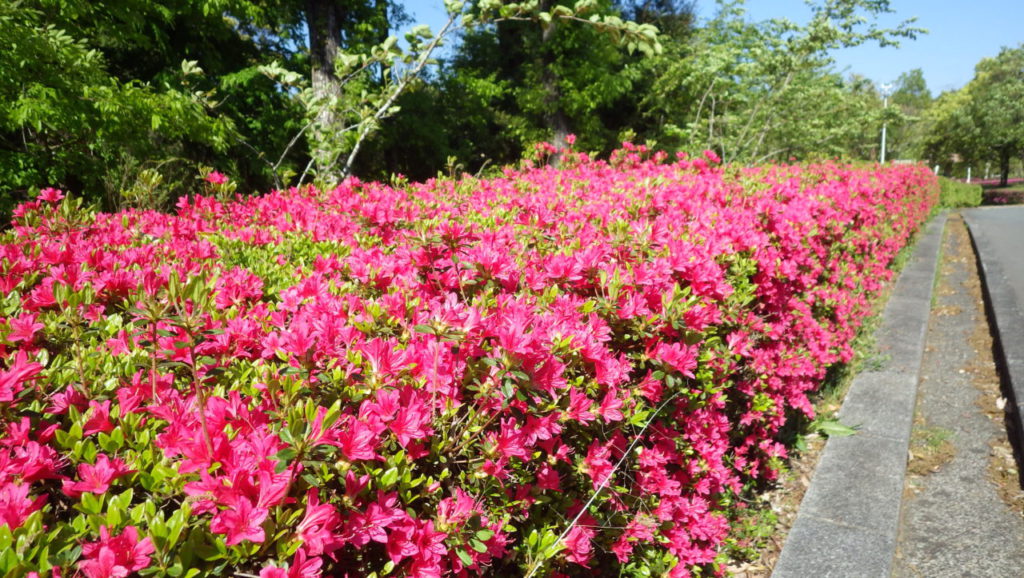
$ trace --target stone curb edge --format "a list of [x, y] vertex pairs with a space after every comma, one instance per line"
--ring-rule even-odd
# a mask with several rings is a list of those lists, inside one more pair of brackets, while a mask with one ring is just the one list
[[910, 437], [935, 277], [947, 213], [941, 212], [926, 225], [895, 285], [875, 334], [878, 350], [888, 358], [878, 370], [861, 372], [854, 378], [838, 416], [841, 422], [857, 428], [857, 434], [847, 437], [832, 437], [828, 441], [773, 573], [772, 578], [841, 577], [861, 578], [871, 576], [886, 577], [890, 575], [895, 554]]

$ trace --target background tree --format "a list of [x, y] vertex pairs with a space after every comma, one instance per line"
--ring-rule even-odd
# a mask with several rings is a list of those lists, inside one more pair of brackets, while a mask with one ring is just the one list
[[649, 113], [666, 118], [665, 130], [683, 150], [714, 149], [727, 161], [754, 162], [805, 155], [809, 151], [826, 154], [849, 150], [848, 140], [867, 125], [876, 125], [878, 112], [864, 100], [868, 94], [860, 82], [847, 82], [831, 72], [831, 50], [874, 42], [884, 46], [897, 45], [900, 39], [913, 38], [922, 31], [907, 20], [890, 29], [877, 26], [877, 16], [891, 12], [888, 2], [864, 0], [829, 0], [811, 5], [812, 17], [804, 27], [780, 18], [757, 23], [747, 21], [742, 2], [719, 2], [717, 14], [697, 32], [684, 53], [666, 65], [647, 100]]
[[978, 139], [980, 135], [969, 113], [968, 105], [971, 98], [970, 85], [959, 90], [944, 92], [937, 97], [925, 114], [923, 120], [927, 127], [927, 131], [924, 144], [925, 155], [929, 162], [944, 168], [944, 174], [957, 174], [957, 164], [974, 165], [984, 156], [981, 143]]
[[[160, 37], [145, 32], [166, 22], [143, 12], [154, 6], [126, 1], [105, 3], [102, 12], [90, 2], [4, 2], [0, 8], [0, 103], [0, 192], [8, 207], [35, 187], [53, 185], [75, 190], [104, 203], [109, 208], [122, 203], [121, 191], [145, 196], [164, 186], [177, 193], [188, 188], [197, 164], [223, 157], [229, 151], [236, 128], [231, 119], [216, 115], [217, 102], [200, 85], [202, 68], [194, 61], [178, 59], [171, 65], [172, 46], [164, 45], [166, 60], [162, 66], [151, 65], [160, 72], [143, 79], [148, 62], [133, 62], [126, 47], [131, 45], [133, 35], [145, 36], [156, 47]], [[125, 58], [108, 61], [104, 48]]]
[[616, 3], [616, 7], [628, 18], [639, 23], [651, 24], [658, 29], [663, 52], [652, 57], [630, 57], [623, 66], [632, 73], [632, 90], [620, 95], [613, 105], [602, 112], [602, 117], [614, 131], [617, 136], [616, 141], [635, 140], [666, 145], [665, 126], [668, 120], [646, 97], [654, 92], [655, 84], [668, 64], [689, 56], [689, 46], [697, 31], [696, 2], [679, 0], [628, 0]]
[[1011, 159], [1024, 155], [1024, 44], [1016, 48], [1004, 48], [995, 58], [982, 60], [977, 66], [969, 103], [969, 113], [978, 134], [978, 140], [995, 155], [1000, 174], [1000, 185], [1006, 186], [1009, 174]]
[[629, 20], [608, 0], [563, 3], [545, 0], [524, 3], [480, 2], [473, 9], [482, 24], [463, 33], [460, 45], [440, 76], [442, 90], [455, 98], [444, 98], [439, 103], [449, 108], [443, 113], [459, 143], [473, 143], [471, 147], [457, 146], [456, 156], [472, 169], [486, 162], [504, 163], [517, 160], [530, 144], [546, 140], [562, 148], [570, 132], [580, 136], [579, 146], [589, 150], [609, 150], [618, 137], [614, 109], [623, 96], [634, 91], [642, 69], [633, 65], [642, 54], [651, 55], [661, 49], [654, 25]]
[[1016, 48], [1003, 48], [996, 57], [983, 59], [976, 67], [975, 76], [968, 85], [958, 91], [942, 94], [937, 100], [928, 116], [929, 129], [925, 150], [934, 161], [947, 166], [978, 166], [992, 162], [998, 167], [1001, 186], [1007, 185], [1012, 160], [1024, 155], [1024, 44]]
[[890, 99], [890, 104], [898, 114], [890, 120], [888, 132], [888, 145], [892, 158], [907, 159], [922, 159], [927, 131], [927, 125], [923, 116], [932, 103], [932, 96], [923, 75], [922, 70], [918, 68], [901, 74], [896, 80]]
[[[810, 23], [800, 26], [784, 20], [749, 23], [739, 2], [723, 2], [710, 22], [697, 24], [691, 0], [503, 0], [447, 1], [450, 20], [436, 35], [421, 25], [410, 29], [404, 45], [390, 35], [404, 19], [400, 0], [26, 0], [0, 4], [0, 190], [8, 206], [39, 187], [57, 185], [116, 206], [125, 202], [153, 206], [202, 186], [198, 173], [213, 167], [231, 174], [245, 192], [317, 180], [328, 184], [350, 174], [383, 178], [396, 171], [421, 180], [444, 170], [470, 170], [517, 161], [536, 141], [564, 142], [569, 132], [578, 134], [577, 148], [605, 154], [625, 139], [650, 141], [669, 151], [715, 149], [727, 160], [746, 162], [827, 155], [873, 158], [881, 106], [873, 85], [861, 77], [844, 78], [833, 71], [829, 50], [869, 42], [891, 44], [920, 32], [907, 21], [891, 29], [876, 25], [876, 17], [890, 10], [883, 0], [817, 0]], [[906, 94], [906, 130], [915, 129], [919, 75], [909, 75], [894, 101]], [[435, 69], [432, 54], [462, 26], [466, 27], [448, 61]], [[980, 113], [956, 113], [978, 132]], [[909, 134], [893, 136], [899, 147], [917, 141]]]

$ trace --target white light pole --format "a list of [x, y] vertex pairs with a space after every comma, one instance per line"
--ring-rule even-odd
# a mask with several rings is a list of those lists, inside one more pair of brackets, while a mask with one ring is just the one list
[[[883, 123], [881, 140], [880, 163], [883, 164], [886, 162], [886, 150], [887, 120], [884, 111], [883, 114]], [[883, 110], [887, 110], [888, 97], [890, 96], [893, 85], [890, 83], [888, 84], [883, 84], [880, 86], [883, 99]]]

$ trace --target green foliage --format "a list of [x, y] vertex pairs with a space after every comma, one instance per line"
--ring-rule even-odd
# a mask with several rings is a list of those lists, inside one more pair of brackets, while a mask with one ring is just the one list
[[931, 158], [945, 166], [979, 166], [990, 161], [998, 167], [1004, 186], [1009, 173], [1011, 160], [1024, 154], [1024, 44], [1016, 48], [1003, 48], [996, 57], [984, 59], [976, 66], [975, 76], [969, 84], [961, 90], [940, 96], [931, 115], [933, 119], [926, 147]]
[[888, 3], [859, 0], [831, 0], [812, 4], [812, 19], [803, 27], [781, 18], [758, 23], [747, 21], [742, 2], [718, 2], [718, 13], [695, 36], [693, 40], [665, 58], [651, 93], [647, 97], [648, 114], [665, 119], [664, 129], [675, 147], [691, 152], [713, 148], [724, 160], [755, 163], [770, 159], [804, 158], [822, 155], [850, 154], [867, 157], [875, 133], [867, 133], [863, 127], [880, 125], [880, 102], [869, 82], [856, 77], [846, 81], [830, 71], [830, 50], [873, 42], [886, 46], [924, 32], [907, 20], [892, 28], [880, 28], [874, 19], [890, 11]]
[[615, 148], [631, 125], [645, 85], [645, 62], [661, 52], [665, 37], [657, 34], [653, 22], [630, 18], [638, 16], [651, 20], [664, 14], [651, 8], [645, 13], [634, 5], [629, 12], [608, 0], [580, 2], [531, 1], [522, 3], [480, 2], [473, 13], [474, 22], [491, 22], [466, 30], [456, 53], [441, 72], [437, 83], [442, 93], [436, 102], [444, 123], [448, 127], [451, 154], [469, 171], [475, 171], [487, 164], [517, 162], [537, 141], [549, 141], [564, 147], [568, 133], [578, 134], [578, 148], [607, 152]]
[[964, 153], [971, 150], [970, 157], [977, 146], [973, 141], [974, 128], [967, 107], [971, 99], [970, 85], [960, 90], [941, 93], [925, 114], [925, 121], [929, 127], [925, 143], [925, 154], [931, 161], [948, 167], [949, 164], [962, 162]]
[[[136, 203], [145, 196], [147, 204], [189, 192], [195, 185], [196, 166], [213, 163], [228, 170], [239, 170], [245, 163], [226, 160], [247, 157], [236, 148], [245, 135], [263, 133], [253, 141], [272, 140], [276, 130], [289, 124], [279, 117], [273, 122], [252, 112], [261, 106], [278, 108], [272, 93], [263, 93], [239, 79], [223, 84], [231, 104], [222, 107], [216, 79], [204, 74], [208, 62], [218, 76], [255, 53], [237, 48], [248, 44], [219, 13], [203, 17], [200, 2], [181, 1], [156, 3], [123, 0], [98, 3], [30, 1], [0, 4], [0, 103], [0, 194], [7, 209], [36, 189], [52, 185], [75, 191], [110, 208]], [[228, 62], [234, 54], [240, 61]], [[191, 58], [198, 53], [201, 63]]]
[[939, 177], [940, 191], [940, 197], [939, 206], [948, 208], [965, 207], [974, 207], [981, 204], [983, 197], [983, 190], [981, 186], [976, 184], [970, 184], [943, 177]]
[[888, 103], [895, 113], [888, 121], [888, 138], [887, 149], [890, 158], [905, 159], [919, 159], [923, 157], [925, 142], [929, 125], [922, 117], [933, 103], [932, 95], [928, 88], [921, 69], [914, 69], [899, 75]]
[[[449, 158], [455, 156], [456, 146], [467, 156], [471, 156], [473, 144], [456, 136], [446, 118], [438, 112], [447, 109], [440, 103], [456, 97], [437, 84], [420, 82], [412, 86], [399, 97], [395, 103], [400, 112], [379, 127], [379, 131], [367, 140], [353, 167], [353, 172], [362, 176], [384, 181], [395, 175], [401, 175], [415, 181], [421, 181], [436, 176], [439, 168], [445, 166]], [[471, 109], [467, 106], [462, 111], [463, 115], [471, 114]]]
[[[319, 178], [325, 185], [351, 173], [383, 179], [396, 172], [420, 181], [441, 172], [476, 171], [522, 159], [539, 140], [564, 145], [570, 132], [578, 135], [576, 149], [606, 154], [624, 140], [653, 142], [660, 149], [695, 153], [711, 148], [727, 161], [746, 162], [827, 157], [878, 158], [878, 132], [886, 121], [893, 158], [955, 159], [961, 165], [991, 159], [998, 163], [1015, 154], [1017, 89], [1013, 89], [1013, 49], [979, 68], [979, 77], [963, 95], [932, 100], [919, 69], [901, 75], [886, 112], [871, 80], [834, 73], [830, 50], [873, 42], [888, 46], [922, 32], [907, 21], [886, 29], [877, 20], [891, 11], [888, 2], [876, 0], [814, 0], [811, 20], [803, 26], [783, 19], [748, 22], [742, 1], [719, 1], [714, 17], [697, 27], [691, 0], [554, 0], [446, 2], [452, 20], [440, 31], [412, 27], [404, 44], [388, 34], [407, 20], [398, 0], [153, 0], [21, 0], [0, 6], [0, 215], [42, 187], [58, 186], [100, 202], [107, 209], [125, 206], [166, 207], [179, 195], [201, 191], [200, 167], [212, 167], [231, 176], [241, 191], [281, 188]], [[337, 18], [332, 33], [313, 42], [314, 8], [332, 7]], [[459, 43], [447, 61], [435, 69], [434, 50], [458, 34]], [[337, 47], [329, 63], [316, 60], [331, 42]], [[327, 84], [315, 80], [317, 70], [327, 75]]]

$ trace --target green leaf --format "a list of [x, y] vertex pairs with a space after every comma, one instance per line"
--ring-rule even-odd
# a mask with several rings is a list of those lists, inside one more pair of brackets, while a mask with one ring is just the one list
[[845, 425], [834, 419], [829, 419], [817, 422], [813, 429], [829, 437], [844, 437], [856, 434], [857, 428]]
[[121, 509], [113, 507], [108, 509], [106, 519], [107, 525], [111, 527], [119, 527], [123, 519], [123, 513]]
[[186, 503], [170, 517], [167, 523], [167, 548], [173, 547], [178, 541], [183, 531], [187, 527], [188, 519], [191, 510], [187, 503]]
[[526, 541], [527, 546], [532, 550], [536, 548], [538, 544], [540, 537], [539, 531], [535, 529], [527, 536]]
[[464, 565], [469, 566], [473, 565], [473, 561], [471, 557], [467, 552], [462, 549], [457, 549], [456, 552], [459, 558], [463, 563]]
[[393, 467], [388, 469], [380, 479], [380, 482], [383, 488], [387, 488], [393, 486], [397, 481], [399, 477], [399, 472], [397, 468]]
[[97, 495], [90, 492], [86, 492], [81, 495], [80, 500], [81, 509], [84, 513], [91, 514], [98, 514], [102, 511], [105, 494]]
[[273, 457], [278, 461], [287, 463], [295, 458], [298, 454], [297, 450], [292, 447], [288, 447], [283, 449], [276, 453]]

